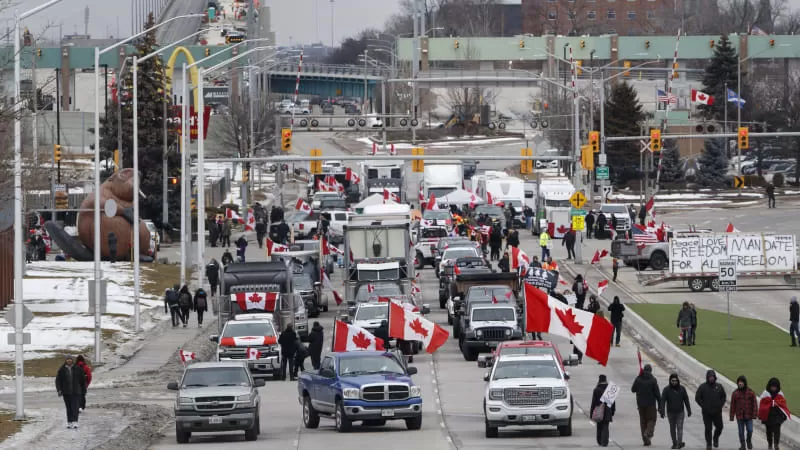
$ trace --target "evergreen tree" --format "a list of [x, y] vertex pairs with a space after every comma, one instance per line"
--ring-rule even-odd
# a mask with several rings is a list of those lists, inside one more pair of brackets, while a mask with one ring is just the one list
[[[707, 94], [713, 96], [715, 102], [711, 105], [697, 105], [705, 119], [723, 122], [726, 104], [728, 108], [729, 119], [736, 116], [737, 105], [733, 103], [728, 104], [727, 99], [726, 83], [728, 88], [735, 92], [737, 88], [738, 53], [731, 43], [727, 36], [721, 36], [714, 49], [714, 54], [709, 64], [705, 69], [702, 91]], [[745, 91], [744, 78], [745, 74], [742, 73], [742, 90]], [[746, 98], [745, 94], [740, 94], [741, 98]]]
[[[148, 197], [140, 199], [140, 214], [142, 218], [152, 220], [157, 223], [178, 223], [180, 215], [180, 192], [168, 192], [168, 209], [170, 217], [162, 219], [163, 167], [163, 108], [166, 101], [168, 116], [172, 110], [169, 98], [164, 99], [164, 90], [166, 79], [165, 67], [166, 63], [157, 56], [138, 65], [138, 138], [140, 182], [140, 189]], [[128, 168], [132, 167], [133, 131], [132, 71], [128, 70], [127, 74], [123, 76], [122, 91], [118, 93], [117, 98], [109, 100], [106, 117], [101, 119], [101, 151], [104, 158], [110, 158], [118, 144], [118, 108], [121, 108], [122, 121], [121, 126], [122, 144], [121, 153], [124, 167]], [[138, 57], [143, 57], [156, 49], [156, 32], [150, 32], [139, 39], [135, 46]], [[169, 151], [167, 160], [169, 177], [180, 177], [180, 154], [175, 151]], [[168, 136], [168, 148], [173, 148], [177, 138], [171, 131]], [[144, 27], [149, 29], [155, 24], [152, 12]]]
[[673, 139], [665, 139], [663, 142], [663, 147], [661, 180], [668, 182], [675, 182], [683, 180], [685, 175], [680, 157], [680, 153], [677, 146], [677, 142]]
[[704, 151], [698, 159], [698, 168], [696, 174], [697, 182], [704, 186], [714, 188], [721, 188], [725, 187], [727, 176], [729, 161], [727, 154], [726, 139], [713, 138], [705, 140], [705, 144]]
[[[641, 123], [644, 119], [644, 113], [634, 88], [626, 82], [621, 82], [613, 86], [607, 98], [605, 106], [605, 134], [610, 137], [617, 136], [638, 136], [641, 132]], [[616, 184], [620, 185], [639, 176], [639, 153], [640, 149], [638, 143], [630, 141], [622, 142], [607, 142], [606, 147], [607, 159], [611, 177]]]

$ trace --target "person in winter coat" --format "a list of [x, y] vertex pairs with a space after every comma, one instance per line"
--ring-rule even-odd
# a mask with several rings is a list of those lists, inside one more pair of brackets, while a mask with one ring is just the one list
[[[696, 391], [695, 400], [698, 405], [701, 409], [705, 431], [706, 448], [709, 450], [713, 447], [717, 448], [719, 445], [719, 438], [722, 432], [723, 428], [722, 410], [726, 402], [726, 394], [722, 385], [717, 382], [717, 377], [714, 370], [708, 370], [706, 376], [706, 382], [700, 385]], [[712, 435], [712, 426], [713, 428], [713, 438]]]
[[304, 360], [309, 356], [309, 352], [307, 347], [303, 344], [301, 340], [298, 335], [296, 342], [296, 348], [292, 376], [295, 380], [299, 372], [305, 371]]
[[[625, 307], [620, 301], [619, 296], [614, 296], [613, 303], [607, 307], [610, 313], [610, 321], [613, 326], [616, 333], [616, 346], [619, 347], [620, 346], [621, 334], [622, 322], [624, 315]], [[613, 332], [612, 334], [612, 341], [613, 339]]]
[[217, 288], [219, 284], [219, 264], [216, 259], [212, 258], [209, 263], [206, 267], [206, 276], [210, 285], [210, 290], [211, 296], [217, 296]]
[[661, 395], [657, 381], [652, 372], [652, 365], [646, 364], [643, 369], [642, 373], [636, 377], [632, 386], [631, 391], [636, 394], [637, 406], [639, 414], [641, 434], [644, 446], [650, 446], [657, 418], [657, 411], [662, 408], [661, 401]]
[[768, 208], [775, 208], [775, 187], [773, 183], [769, 183], [766, 188], [766, 192], [768, 197]]
[[209, 234], [209, 242], [211, 247], [216, 247], [219, 239], [219, 228], [216, 221], [213, 216], [207, 219], [206, 227], [207, 227]]
[[612, 281], [616, 283], [617, 279], [619, 268], [619, 262], [618, 258], [614, 257], [612, 259], [612, 275], [613, 273]]
[[263, 221], [258, 221], [255, 228], [258, 245], [260, 249], [263, 248], [264, 239], [266, 235], [267, 231], [267, 226]]
[[566, 246], [568, 254], [567, 259], [574, 259], [575, 255], [576, 233], [572, 230], [569, 230], [564, 236], [562, 240], [562, 246]]
[[179, 285], [176, 283], [172, 289], [165, 289], [164, 301], [165, 307], [165, 313], [169, 312], [171, 316], [172, 324], [173, 327], [177, 327], [179, 325], [180, 317], [180, 310], [178, 302], [178, 293], [180, 289]]
[[593, 293], [589, 298], [589, 304], [588, 304], [586, 309], [587, 311], [593, 313], [591, 314], [596, 314], [600, 311], [601, 307], [596, 296]]
[[230, 239], [231, 235], [231, 227], [229, 219], [224, 219], [221, 225], [220, 230], [220, 237], [221, 239], [220, 246], [225, 247], [230, 247], [231, 243]]
[[766, 435], [769, 449], [779, 450], [781, 430], [782, 425], [790, 416], [788, 406], [785, 398], [782, 392], [779, 379], [773, 377], [767, 383], [765, 391], [761, 394], [759, 402], [758, 417], [766, 427]]
[[541, 261], [544, 261], [550, 255], [550, 251], [549, 247], [551, 238], [549, 234], [546, 230], [541, 230], [539, 237], [539, 243], [542, 253]]
[[695, 346], [696, 342], [696, 331], [698, 323], [697, 318], [697, 313], [695, 305], [692, 303], [690, 303], [690, 307], [692, 312], [691, 338], [691, 345]]
[[758, 406], [755, 392], [748, 387], [746, 377], [742, 375], [737, 378], [737, 389], [731, 394], [730, 414], [729, 418], [731, 422], [736, 419], [738, 427], [740, 446], [739, 450], [752, 449], [753, 419], [757, 417]]
[[390, 350], [390, 342], [388, 326], [388, 320], [382, 320], [381, 325], [375, 330], [374, 336], [383, 340], [385, 350]]
[[237, 248], [237, 257], [239, 258], [239, 262], [244, 263], [246, 262], [245, 255], [246, 248], [248, 244], [244, 236], [242, 235], [236, 240], [235, 244]]
[[290, 376], [290, 380], [294, 381], [296, 377], [294, 375], [294, 358], [295, 356], [298, 337], [294, 330], [293, 326], [289, 323], [279, 337], [278, 342], [281, 348], [281, 354], [282, 358], [280, 370], [281, 379], [286, 380], [287, 365]]
[[180, 310], [180, 315], [183, 326], [185, 329], [188, 325], [189, 315], [194, 305], [193, 297], [192, 296], [187, 285], [184, 285], [180, 290], [178, 294], [178, 303]]
[[55, 384], [58, 395], [64, 399], [67, 417], [67, 428], [78, 428], [79, 407], [82, 394], [86, 386], [86, 378], [84, 370], [75, 364], [73, 356], [69, 355], [65, 357], [65, 362], [58, 370], [55, 380]]
[[198, 321], [198, 326], [202, 326], [203, 322], [203, 318], [204, 312], [208, 311], [208, 298], [207, 294], [205, 290], [200, 287], [196, 292], [194, 296], [193, 305], [193, 310], [196, 312]]
[[87, 390], [92, 380], [92, 369], [86, 362], [83, 355], [78, 355], [76, 359], [76, 365], [82, 369], [84, 373], [85, 377], [85, 385], [84, 385], [79, 404], [79, 412], [83, 412], [86, 407], [86, 398]]
[[669, 378], [669, 384], [663, 390], [661, 394], [661, 405], [659, 408], [659, 413], [662, 420], [665, 416], [665, 410], [669, 425], [671, 439], [673, 443], [671, 449], [680, 449], [686, 446], [683, 440], [683, 426], [685, 417], [691, 417], [691, 406], [687, 391], [680, 383], [677, 373], [672, 373]]
[[681, 345], [692, 345], [691, 330], [693, 313], [690, 306], [689, 302], [684, 302], [679, 312], [676, 323], [681, 332]]
[[502, 271], [503, 272], [509, 272], [510, 270], [510, 265], [509, 254], [506, 250], [506, 252], [504, 252], [502, 257], [498, 262], [498, 269]]
[[593, 211], [589, 211], [585, 218], [585, 226], [587, 234], [587, 238], [590, 239], [592, 238], [593, 230], [595, 223], [595, 216]]
[[324, 343], [324, 329], [317, 320], [315, 321], [310, 332], [308, 350], [311, 359], [313, 370], [319, 370], [320, 367], [321, 355]]
[[604, 213], [599, 213], [597, 219], [595, 237], [597, 239], [606, 239], [606, 231], [607, 219]]
[[518, 232], [515, 230], [511, 230], [508, 234], [507, 241], [507, 245], [513, 247], [519, 247], [520, 243], [519, 236]]
[[789, 314], [790, 318], [790, 326], [789, 331], [791, 339], [791, 346], [797, 346], [797, 340], [800, 339], [800, 307], [796, 296], [792, 296], [790, 302]]
[[500, 255], [500, 249], [502, 245], [502, 234], [499, 225], [495, 224], [492, 229], [489, 240], [490, 252], [490, 259], [495, 260], [499, 259]]
[[582, 275], [578, 274], [575, 279], [575, 281], [572, 286], [572, 290], [575, 294], [577, 299], [576, 304], [577, 309], [583, 309], [588, 289], [586, 288], [588, 287]]
[[234, 262], [234, 260], [232, 255], [229, 250], [226, 249], [221, 258], [221, 261], [224, 267]]
[[607, 376], [599, 375], [598, 383], [593, 391], [590, 409], [593, 412], [598, 407], [604, 407], [603, 419], [596, 422], [596, 438], [598, 446], [603, 447], [607, 447], [609, 442], [609, 426], [612, 421], [616, 411], [616, 403], [614, 402], [610, 405], [601, 400], [608, 386]]

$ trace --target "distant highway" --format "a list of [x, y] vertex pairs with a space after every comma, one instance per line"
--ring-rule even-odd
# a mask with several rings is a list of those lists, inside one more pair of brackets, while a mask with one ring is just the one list
[[[198, 30], [202, 25], [202, 18], [187, 18], [178, 20], [168, 25], [157, 30], [157, 41], [160, 43], [171, 43], [181, 39]], [[207, 3], [207, 0], [173, 0], [164, 13], [161, 21], [174, 17], [185, 15], [202, 13]]]

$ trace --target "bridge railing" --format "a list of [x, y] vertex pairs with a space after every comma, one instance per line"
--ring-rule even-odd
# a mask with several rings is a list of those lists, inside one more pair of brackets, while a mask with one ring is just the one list
[[[389, 70], [370, 67], [364, 68], [363, 66], [351, 65], [313, 64], [303, 64], [302, 71], [303, 74], [328, 74], [344, 76], [362, 77], [366, 75], [370, 77], [384, 77], [390, 74]], [[290, 63], [275, 65], [270, 69], [270, 73], [296, 73], [298, 68], [296, 64]]]

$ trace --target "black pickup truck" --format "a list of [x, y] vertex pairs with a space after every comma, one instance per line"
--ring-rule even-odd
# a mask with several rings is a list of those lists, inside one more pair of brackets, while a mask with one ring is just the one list
[[494, 273], [490, 264], [485, 259], [477, 257], [460, 258], [451, 264], [445, 264], [439, 278], [439, 303], [441, 308], [445, 308], [447, 303], [448, 299], [458, 296], [461, 291], [458, 290], [458, 285], [456, 282], [456, 277], [474, 274], [489, 274]]

